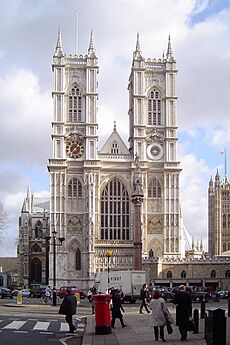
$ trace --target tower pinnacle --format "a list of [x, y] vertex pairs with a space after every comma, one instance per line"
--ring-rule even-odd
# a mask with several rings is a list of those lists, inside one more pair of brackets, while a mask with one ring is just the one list
[[168, 61], [173, 61], [173, 54], [171, 44], [171, 39], [169, 34], [168, 41], [168, 46], [167, 50], [166, 57]]
[[95, 54], [95, 49], [93, 39], [93, 33], [91, 29], [90, 38], [88, 51], [88, 55], [90, 56], [94, 56]]
[[133, 56], [134, 59], [142, 58], [142, 55], [140, 47], [139, 33], [137, 33], [136, 49], [135, 50]]
[[58, 31], [57, 43], [56, 46], [55, 53], [56, 57], [58, 55], [63, 55], [62, 41], [61, 38], [61, 29], [59, 26]]

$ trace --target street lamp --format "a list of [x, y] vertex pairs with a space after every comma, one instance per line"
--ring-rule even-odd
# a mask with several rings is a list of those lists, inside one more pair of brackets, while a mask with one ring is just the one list
[[57, 242], [57, 233], [55, 229], [52, 232], [52, 237], [49, 237], [46, 239], [51, 240], [52, 238], [52, 242], [50, 243], [53, 247], [53, 306], [56, 306], [57, 304], [56, 298], [57, 300], [56, 291], [56, 247], [58, 246], [62, 246], [63, 243], [65, 239], [64, 237], [59, 237], [58, 240], [60, 242]]
[[107, 262], [108, 276], [108, 294], [109, 292], [109, 287], [110, 279], [109, 275], [110, 271], [109, 264], [110, 257], [112, 256], [112, 252], [109, 250], [108, 249], [105, 253], [105, 257], [106, 256], [108, 261]]

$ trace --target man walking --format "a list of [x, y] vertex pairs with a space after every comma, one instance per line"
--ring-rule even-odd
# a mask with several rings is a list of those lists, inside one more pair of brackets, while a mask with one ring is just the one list
[[147, 284], [143, 284], [143, 286], [141, 290], [140, 291], [140, 295], [142, 303], [141, 304], [139, 312], [142, 314], [143, 314], [143, 310], [142, 312], [143, 307], [145, 308], [147, 313], [151, 313], [150, 312], [147, 306], [148, 298], [149, 298], [148, 293], [148, 288]]
[[73, 334], [76, 329], [76, 328], [73, 323], [72, 318], [75, 313], [76, 315], [76, 311], [77, 301], [76, 296], [73, 294], [72, 293], [71, 288], [67, 288], [66, 293], [67, 291], [67, 295], [64, 298], [62, 302], [58, 313], [64, 315], [65, 315], [65, 319], [69, 326], [69, 332]]
[[192, 315], [192, 300], [190, 294], [191, 293], [186, 292], [186, 288], [184, 285], [180, 285], [182, 286], [179, 286], [179, 292], [175, 294], [173, 301], [174, 304], [176, 304], [176, 324], [179, 328], [179, 331], [181, 335], [181, 341], [183, 341], [187, 339], [187, 332], [189, 319]]

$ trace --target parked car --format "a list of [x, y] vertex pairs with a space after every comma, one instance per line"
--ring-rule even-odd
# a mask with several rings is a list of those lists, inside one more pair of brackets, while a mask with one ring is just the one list
[[0, 297], [1, 299], [6, 298], [10, 298], [12, 299], [13, 297], [10, 289], [2, 287], [0, 287]]
[[30, 290], [28, 289], [23, 289], [19, 291], [21, 293], [22, 297], [30, 297]]
[[75, 286], [64, 286], [60, 288], [57, 292], [57, 296], [60, 296], [58, 297], [63, 298], [67, 293], [67, 288], [71, 288], [72, 292], [72, 294], [76, 295], [78, 293], [80, 294], [80, 298], [83, 299], [86, 297], [86, 294], [77, 287]]
[[154, 291], [157, 290], [162, 293], [162, 299], [163, 297], [165, 301], [171, 302], [173, 298], [173, 294], [170, 288], [169, 288], [165, 286], [156, 287], [158, 286], [154, 287], [153, 287], [151, 292], [150, 293], [150, 298], [153, 298]]
[[31, 284], [30, 287], [30, 296], [33, 297], [41, 298], [47, 286], [48, 285], [36, 284]]
[[220, 290], [222, 291], [218, 291], [218, 295], [220, 299], [228, 299], [229, 292], [227, 291], [229, 290]]

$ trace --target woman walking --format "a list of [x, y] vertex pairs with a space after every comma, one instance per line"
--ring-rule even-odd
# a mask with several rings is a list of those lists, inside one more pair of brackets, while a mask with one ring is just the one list
[[175, 294], [174, 298], [173, 303], [176, 304], [176, 324], [179, 328], [179, 331], [181, 335], [181, 341], [183, 341], [187, 339], [187, 330], [189, 318], [190, 317], [192, 316], [192, 300], [190, 294], [191, 293], [186, 292], [186, 288], [184, 285], [180, 285], [179, 288], [179, 292]]
[[113, 289], [112, 291], [111, 289], [112, 301], [112, 314], [111, 327], [114, 328], [115, 328], [115, 322], [117, 317], [120, 321], [122, 328], [127, 327], [127, 325], [125, 325], [123, 320], [123, 316], [121, 312], [121, 309], [124, 313], [124, 309], [121, 302], [120, 291], [117, 289]]
[[165, 300], [162, 297], [161, 293], [157, 290], [155, 290], [153, 294], [153, 298], [150, 302], [150, 307], [152, 310], [152, 312], [150, 316], [150, 324], [153, 328], [155, 339], [156, 340], [158, 340], [160, 334], [160, 338], [163, 342], [167, 342], [166, 341], [164, 337], [164, 327], [166, 324], [166, 316], [168, 321], [172, 324], [174, 322], [173, 319], [166, 306]]

